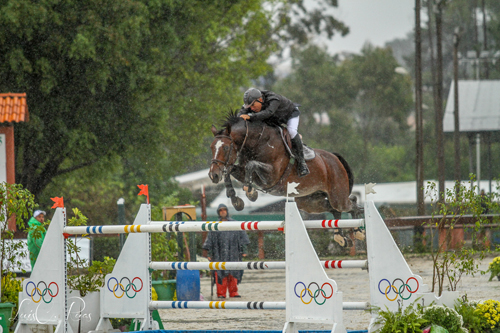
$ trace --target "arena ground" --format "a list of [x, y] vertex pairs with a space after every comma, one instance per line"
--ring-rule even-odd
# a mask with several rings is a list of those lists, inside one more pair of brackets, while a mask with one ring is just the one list
[[[281, 330], [285, 321], [285, 310], [277, 310], [185, 310], [175, 309], [171, 310], [159, 310], [165, 329], [186, 330]], [[245, 271], [242, 283], [238, 286], [242, 298], [228, 299], [228, 301], [285, 301], [285, 270], [268, 270], [266, 271]], [[336, 281], [345, 301], [369, 301], [368, 275], [366, 271], [358, 269], [351, 269], [335, 270], [327, 270], [328, 275]], [[461, 294], [466, 294], [470, 300], [482, 300], [491, 299], [500, 300], [500, 281], [495, 279], [488, 283], [489, 275], [482, 275], [478, 274], [474, 276], [466, 276], [462, 278], [458, 288]], [[413, 273], [420, 275], [426, 284], [432, 284], [432, 261], [430, 256], [413, 256], [406, 259]], [[344, 311], [344, 321], [347, 329], [358, 330], [366, 330], [371, 317], [371, 313], [360, 311]], [[211, 300], [210, 277], [202, 277], [201, 282], [201, 292], [205, 300]], [[324, 325], [315, 324], [301, 324], [298, 329], [332, 329]], [[493, 257], [489, 257], [481, 261], [479, 266], [480, 270], [486, 270]]]

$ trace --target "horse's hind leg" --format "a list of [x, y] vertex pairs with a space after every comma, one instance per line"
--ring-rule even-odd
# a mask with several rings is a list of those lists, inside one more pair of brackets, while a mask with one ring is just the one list
[[[321, 191], [318, 191], [308, 196], [295, 198], [295, 200], [299, 209], [309, 213], [314, 213], [331, 212], [334, 216], [335, 219], [341, 219], [341, 212], [338, 211], [332, 208], [328, 197], [326, 193]], [[334, 231], [334, 240], [343, 248], [347, 247], [352, 246], [352, 242], [350, 238], [344, 236], [341, 229], [335, 228]]]
[[[341, 229], [334, 229], [334, 240], [343, 248], [347, 248], [352, 246], [353, 245], [352, 240], [344, 235]], [[335, 210], [331, 210], [332, 215], [333, 214], [335, 219], [341, 219], [341, 212]]]
[[351, 202], [351, 210], [347, 213], [350, 213], [353, 219], [357, 219], [362, 217], [361, 216], [364, 214], [364, 210], [363, 206], [357, 204], [357, 198], [355, 195], [351, 195], [349, 198], [349, 199]]
[[[350, 213], [353, 219], [357, 219], [361, 217], [362, 216], [364, 212], [364, 208], [361, 206], [357, 204], [357, 197], [353, 195], [351, 195], [349, 199], [350, 199], [352, 206]], [[354, 235], [355, 238], [359, 240], [364, 241], [366, 238], [365, 231], [360, 229], [359, 227], [353, 229]]]

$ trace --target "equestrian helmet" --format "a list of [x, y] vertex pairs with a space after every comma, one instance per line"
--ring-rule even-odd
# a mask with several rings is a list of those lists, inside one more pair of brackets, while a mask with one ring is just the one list
[[262, 95], [262, 94], [258, 89], [254, 88], [249, 88], [244, 94], [244, 108], [249, 108], [253, 103], [253, 102], [263, 96]]

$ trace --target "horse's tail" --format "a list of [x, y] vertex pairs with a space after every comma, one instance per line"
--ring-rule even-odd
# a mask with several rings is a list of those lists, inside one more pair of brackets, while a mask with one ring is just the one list
[[349, 194], [351, 194], [354, 182], [354, 176], [352, 171], [349, 165], [345, 159], [339, 154], [337, 153], [333, 153], [339, 160], [343, 166], [346, 171], [348, 175], [349, 185]]

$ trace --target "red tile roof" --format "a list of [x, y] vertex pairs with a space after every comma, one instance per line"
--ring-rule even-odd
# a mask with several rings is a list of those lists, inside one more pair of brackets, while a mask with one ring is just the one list
[[26, 93], [5, 93], [0, 95], [0, 123], [7, 122], [25, 122], [29, 120], [28, 105], [27, 107]]

